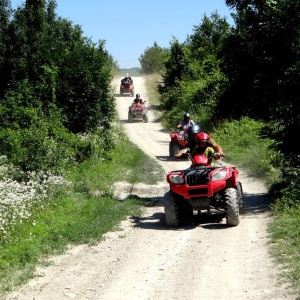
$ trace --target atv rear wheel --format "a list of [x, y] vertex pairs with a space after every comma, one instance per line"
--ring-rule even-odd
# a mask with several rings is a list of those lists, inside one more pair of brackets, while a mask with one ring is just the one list
[[182, 220], [180, 212], [180, 207], [178, 201], [175, 196], [175, 195], [172, 191], [168, 191], [164, 196], [164, 203], [165, 219], [166, 225], [170, 227], [178, 227], [182, 225]]
[[173, 143], [172, 140], [169, 144], [169, 156], [173, 158], [174, 156], [173, 147]]
[[134, 97], [134, 90], [131, 90], [131, 96]]
[[238, 182], [237, 192], [238, 196], [239, 212], [239, 214], [245, 214], [245, 209], [243, 195], [243, 191], [241, 182]]
[[148, 116], [146, 115], [145, 114], [143, 118], [145, 123], [148, 123]]
[[131, 113], [129, 111], [128, 113], [128, 122], [131, 122], [129, 123], [133, 122], [133, 118]]
[[232, 226], [236, 226], [238, 225], [240, 221], [239, 212], [239, 201], [237, 189], [233, 188], [228, 188], [224, 191], [225, 203], [226, 217], [226, 221], [227, 225]]
[[176, 154], [177, 155], [181, 149], [180, 150], [180, 146], [176, 143], [174, 143], [173, 146], [173, 157], [174, 159]]

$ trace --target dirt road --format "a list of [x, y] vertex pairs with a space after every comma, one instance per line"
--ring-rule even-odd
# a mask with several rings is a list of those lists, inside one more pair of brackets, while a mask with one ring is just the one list
[[[246, 207], [246, 214], [242, 216], [240, 226], [227, 228], [224, 222], [218, 223], [213, 220], [196, 218], [189, 225], [179, 229], [170, 229], [165, 226], [163, 220], [163, 208], [161, 204], [146, 209], [143, 217], [132, 219], [122, 222], [120, 231], [108, 233], [104, 241], [94, 246], [84, 245], [70, 249], [65, 255], [52, 258], [54, 265], [47, 268], [38, 270], [39, 277], [33, 280], [22, 289], [10, 295], [7, 299], [46, 300], [80, 299], [107, 300], [180, 300], [184, 299], [193, 300], [230, 300], [245, 299], [256, 300], [295, 299], [287, 294], [285, 286], [279, 284], [277, 270], [269, 254], [267, 227], [268, 221], [267, 203], [264, 197], [265, 189], [264, 185], [242, 173], [240, 179], [244, 188]], [[188, 161], [178, 162], [168, 159], [168, 151], [169, 135], [155, 119], [154, 113], [149, 102], [149, 123], [127, 123], [127, 109], [133, 97], [117, 97], [118, 113], [128, 135], [132, 141], [161, 164], [165, 171], [188, 167]], [[148, 100], [142, 77], [134, 77], [135, 93], [140, 93], [143, 100]], [[117, 95], [120, 77], [114, 80], [114, 87]], [[166, 186], [163, 182], [158, 197], [163, 197]]]

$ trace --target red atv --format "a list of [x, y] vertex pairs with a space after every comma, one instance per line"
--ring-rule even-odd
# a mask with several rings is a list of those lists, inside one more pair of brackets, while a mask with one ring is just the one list
[[[143, 122], [148, 123], [148, 113], [147, 109], [144, 104], [138, 103], [133, 103], [130, 107], [129, 105], [128, 116], [128, 122], [132, 122], [136, 120], [145, 121]], [[146, 102], [145, 100], [144, 103]]]
[[164, 196], [164, 201], [165, 221], [167, 226], [175, 227], [182, 226], [184, 217], [192, 217], [195, 210], [199, 215], [203, 209], [208, 213], [212, 213], [211, 208], [224, 214], [228, 226], [237, 226], [240, 221], [240, 214], [245, 213], [244, 207], [242, 185], [238, 180], [239, 170], [235, 167], [227, 167], [222, 165], [216, 161], [210, 165], [208, 163], [209, 159], [219, 159], [220, 155], [215, 153], [209, 158], [203, 155], [197, 155], [192, 158], [190, 154], [187, 154], [192, 162], [191, 166], [187, 169], [168, 172], [167, 177], [167, 181], [170, 185], [170, 189]]
[[188, 143], [188, 136], [186, 133], [186, 131], [182, 131], [178, 132], [174, 132], [170, 133], [170, 136], [171, 140], [169, 144], [169, 155], [170, 157], [175, 158], [175, 154], [176, 156], [180, 150], [185, 148], [187, 143]]
[[134, 86], [133, 82], [122, 82], [120, 85], [120, 95], [122, 96], [124, 95], [129, 96], [134, 96]]

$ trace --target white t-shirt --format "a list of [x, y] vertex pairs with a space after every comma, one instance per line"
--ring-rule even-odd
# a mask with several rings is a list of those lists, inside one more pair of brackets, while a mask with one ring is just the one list
[[193, 120], [189, 120], [189, 121], [187, 124], [183, 119], [180, 123], [181, 126], [183, 131], [189, 130], [187, 129], [193, 125], [195, 125], [195, 122]]

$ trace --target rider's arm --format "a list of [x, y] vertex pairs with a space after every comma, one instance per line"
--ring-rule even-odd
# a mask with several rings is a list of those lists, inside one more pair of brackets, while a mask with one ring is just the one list
[[180, 156], [190, 150], [188, 149], [190, 148], [183, 148], [185, 149], [182, 149], [178, 152], [179, 153], [174, 156], [177, 158], [181, 157]]
[[211, 147], [218, 153], [222, 156], [225, 156], [224, 151], [223, 153], [222, 147], [211, 138], [210, 141]]
[[177, 126], [177, 127], [175, 128], [180, 129], [183, 127], [183, 122], [181, 120], [180, 122]]

